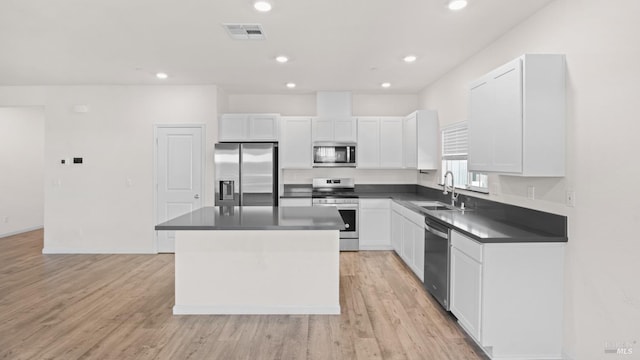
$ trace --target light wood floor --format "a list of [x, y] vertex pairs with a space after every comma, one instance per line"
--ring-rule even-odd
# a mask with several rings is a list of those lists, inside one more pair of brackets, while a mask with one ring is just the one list
[[419, 281], [392, 252], [341, 253], [341, 316], [283, 316], [173, 316], [174, 288], [173, 255], [42, 255], [43, 231], [34, 231], [0, 239], [0, 359], [435, 359], [486, 359], [462, 332], [450, 315], [440, 309], [434, 300], [424, 292]]

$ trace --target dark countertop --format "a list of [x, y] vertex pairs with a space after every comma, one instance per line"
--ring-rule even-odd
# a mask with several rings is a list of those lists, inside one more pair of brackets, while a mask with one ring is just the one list
[[[426, 210], [410, 202], [413, 201], [443, 201], [413, 192], [359, 191], [355, 190], [360, 199], [391, 199], [415, 212], [418, 212], [435, 220], [454, 230], [458, 231], [482, 243], [514, 243], [537, 242], [568, 242], [567, 237], [531, 227], [527, 227], [513, 222], [505, 221], [499, 221], [493, 218], [492, 209], [471, 209], [463, 211], [453, 210]], [[311, 193], [298, 190], [283, 193], [281, 197], [311, 197]]]
[[393, 199], [398, 203], [416, 212], [419, 212], [433, 219], [482, 243], [509, 243], [532, 242], [567, 242], [567, 238], [546, 233], [542, 231], [533, 229], [527, 229], [514, 224], [510, 224], [493, 220], [488, 217], [483, 215], [481, 210], [467, 210], [463, 211], [455, 210], [426, 210], [416, 205], [411, 203], [411, 201], [429, 201], [429, 199], [417, 199], [405, 200]]
[[160, 224], [156, 226], [154, 230], [344, 230], [344, 223], [335, 207], [281, 207], [259, 206], [245, 206], [243, 207], [203, 207], [189, 213]]

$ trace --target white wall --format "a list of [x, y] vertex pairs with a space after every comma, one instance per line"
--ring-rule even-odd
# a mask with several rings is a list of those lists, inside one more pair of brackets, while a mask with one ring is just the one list
[[[225, 112], [236, 113], [279, 113], [284, 116], [316, 116], [316, 93], [309, 94], [227, 94], [227, 104]], [[352, 93], [352, 116], [400, 116], [407, 115], [418, 109], [418, 96], [414, 94], [372, 94]]]
[[[206, 162], [205, 204], [213, 204], [212, 188], [206, 184], [213, 184], [213, 140], [217, 138], [217, 95], [215, 86], [66, 86], [62, 87], [0, 87], [0, 106], [38, 103], [44, 106], [46, 122], [45, 133], [45, 206], [44, 215], [45, 237], [44, 252], [133, 253], [154, 251], [154, 240], [153, 137], [154, 124], [206, 124]], [[60, 165], [60, 159], [74, 157], [84, 157], [83, 165]], [[74, 113], [71, 108], [78, 104], [89, 105], [89, 113]], [[131, 179], [131, 186], [127, 186], [127, 179]]]
[[30, 230], [43, 227], [44, 197], [44, 110], [39, 107], [0, 107], [0, 237], [3, 237]]
[[[640, 176], [637, 146], [640, 123], [637, 119], [640, 71], [638, 64], [640, 49], [638, 45], [640, 2], [629, 0], [612, 2], [595, 0], [557, 0], [506, 34], [491, 45], [424, 90], [419, 96], [422, 107], [438, 109], [442, 125], [467, 119], [467, 89], [468, 83], [494, 68], [524, 53], [566, 53], [568, 70], [567, 155], [568, 174], [565, 179], [540, 179], [491, 176], [491, 189], [499, 192], [490, 199], [568, 215], [569, 224], [569, 241], [567, 245], [565, 284], [564, 349], [569, 358], [578, 360], [605, 359], [604, 346], [625, 342], [634, 348], [633, 355], [624, 358], [640, 358], [640, 290], [637, 284], [640, 271], [640, 243], [638, 236], [640, 209], [638, 180]], [[576, 207], [570, 208], [564, 205], [565, 190], [570, 188], [576, 191]], [[540, 200], [526, 200], [526, 185], [534, 185]], [[433, 187], [436, 176], [420, 175], [420, 183]]]
[[316, 114], [316, 96], [314, 92], [313, 94], [293, 94], [289, 95], [271, 94], [228, 94], [227, 98], [228, 102], [226, 112], [231, 113], [278, 113], [284, 116], [308, 116]]

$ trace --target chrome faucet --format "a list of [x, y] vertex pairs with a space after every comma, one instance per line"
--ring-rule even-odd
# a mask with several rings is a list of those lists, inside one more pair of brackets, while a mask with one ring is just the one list
[[448, 194], [447, 178], [450, 173], [451, 177], [451, 184], [452, 184], [450, 188], [451, 194], [451, 205], [455, 207], [455, 202], [459, 196], [455, 194], [455, 188], [454, 175], [452, 171], [447, 171], [444, 176], [443, 183], [443, 194], [446, 195]]

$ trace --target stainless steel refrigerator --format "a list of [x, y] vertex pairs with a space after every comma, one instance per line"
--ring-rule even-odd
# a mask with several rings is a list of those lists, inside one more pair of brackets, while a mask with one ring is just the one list
[[277, 143], [220, 143], [215, 145], [214, 153], [215, 169], [215, 206], [277, 206], [278, 202], [278, 150]]

